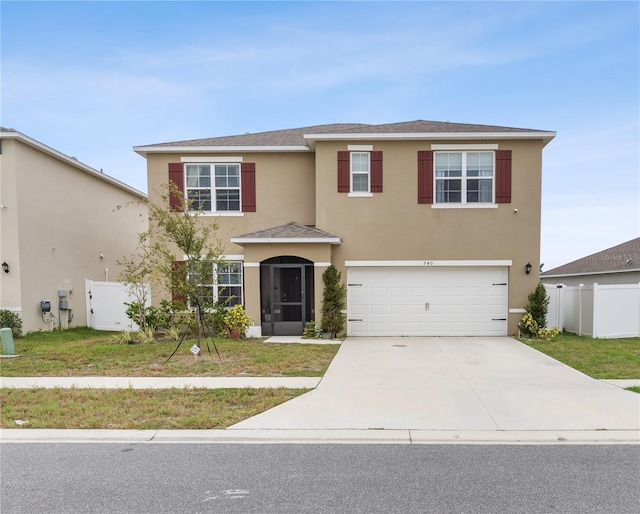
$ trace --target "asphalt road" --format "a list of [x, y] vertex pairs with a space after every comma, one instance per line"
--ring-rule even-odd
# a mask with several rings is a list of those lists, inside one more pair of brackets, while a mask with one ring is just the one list
[[610, 514], [637, 513], [640, 509], [640, 446], [612, 445], [555, 445], [541, 446], [435, 445], [145, 444], [118, 444], [2, 444], [0, 448], [1, 484], [0, 509], [3, 514], [24, 513], [313, 513], [605, 513]]

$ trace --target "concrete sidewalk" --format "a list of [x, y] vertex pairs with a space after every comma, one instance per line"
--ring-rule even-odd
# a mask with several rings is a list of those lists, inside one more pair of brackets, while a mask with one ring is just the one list
[[124, 388], [139, 389], [197, 388], [217, 389], [222, 388], [275, 388], [314, 389], [319, 383], [322, 377], [105, 377], [100, 376], [96, 377], [0, 377], [0, 387], [13, 388], [89, 388], [120, 389]]

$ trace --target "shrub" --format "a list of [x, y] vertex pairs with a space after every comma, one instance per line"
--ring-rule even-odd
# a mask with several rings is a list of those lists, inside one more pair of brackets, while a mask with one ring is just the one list
[[539, 327], [537, 322], [533, 318], [532, 313], [525, 313], [522, 317], [520, 324], [521, 329], [529, 336], [546, 340], [550, 340], [559, 334], [560, 330], [556, 327], [552, 327], [548, 329]]
[[545, 286], [539, 282], [533, 292], [529, 294], [528, 299], [529, 303], [525, 308], [526, 312], [530, 314], [536, 323], [538, 328], [542, 328], [546, 327], [546, 319], [550, 298], [547, 296]]
[[328, 332], [333, 338], [344, 329], [345, 317], [342, 311], [345, 309], [346, 286], [341, 283], [341, 274], [332, 263], [323, 274], [322, 277], [324, 284], [321, 326], [325, 332]]
[[19, 314], [13, 312], [5, 309], [1, 309], [0, 312], [0, 328], [10, 328], [14, 337], [18, 337], [22, 335], [22, 321]]
[[247, 329], [251, 325], [251, 320], [245, 312], [244, 307], [238, 304], [229, 309], [224, 316], [224, 322], [229, 337], [236, 339], [244, 337]]
[[303, 332], [303, 338], [322, 338], [322, 330], [320, 326], [316, 324], [317, 323], [313, 320], [306, 322]]

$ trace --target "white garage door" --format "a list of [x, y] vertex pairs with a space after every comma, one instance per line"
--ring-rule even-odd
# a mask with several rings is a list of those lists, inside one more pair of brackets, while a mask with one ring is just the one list
[[357, 267], [347, 268], [348, 291], [348, 334], [355, 336], [507, 336], [507, 267], [435, 267], [431, 268], [397, 267]]

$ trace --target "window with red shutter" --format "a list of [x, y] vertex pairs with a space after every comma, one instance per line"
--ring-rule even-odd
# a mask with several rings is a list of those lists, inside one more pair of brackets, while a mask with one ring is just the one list
[[346, 151], [338, 151], [338, 174], [337, 178], [338, 186], [338, 193], [346, 193], [350, 192], [350, 152]]
[[242, 200], [242, 212], [256, 212], [256, 191], [255, 168], [255, 163], [242, 163], [241, 168], [241, 178]]
[[367, 193], [381, 193], [383, 190], [383, 160], [382, 151], [338, 151], [338, 192], [343, 193], [354, 193], [355, 197], [359, 193], [365, 196], [371, 196]]
[[433, 168], [433, 151], [418, 151], [418, 204], [433, 204], [433, 185], [434, 181]]
[[512, 163], [511, 165], [512, 154], [512, 150], [498, 150], [496, 153], [496, 203], [511, 203], [511, 199]]
[[372, 151], [370, 155], [371, 171], [371, 193], [381, 193], [383, 190], [383, 176], [382, 155], [382, 151]]
[[168, 166], [169, 184], [170, 184], [169, 196], [170, 210], [174, 212], [182, 210], [184, 202], [184, 171], [182, 163], [169, 163]]

